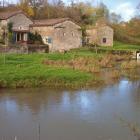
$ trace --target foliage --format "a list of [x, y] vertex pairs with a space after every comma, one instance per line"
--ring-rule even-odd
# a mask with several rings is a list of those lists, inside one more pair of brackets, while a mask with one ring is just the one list
[[35, 15], [34, 10], [29, 4], [27, 1], [25, 1], [21, 2], [18, 6], [17, 4], [17, 7], [25, 12], [28, 16], [33, 17]]
[[36, 31], [34, 35], [34, 33], [29, 33], [29, 41], [30, 43], [39, 44], [43, 44], [42, 38], [41, 35], [39, 35]]
[[7, 26], [8, 30], [8, 41], [11, 42], [13, 41], [13, 34], [12, 30], [13, 26], [13, 23], [9, 22], [11, 23], [8, 23], [8, 28]]
[[9, 23], [8, 24], [8, 32], [12, 33], [13, 23], [11, 22]]
[[114, 30], [114, 36], [115, 40], [116, 40], [126, 43], [140, 45], [140, 27], [139, 29], [140, 19], [138, 18], [134, 18], [132, 19], [127, 23], [123, 22], [125, 23], [116, 24], [112, 24], [112, 26]]

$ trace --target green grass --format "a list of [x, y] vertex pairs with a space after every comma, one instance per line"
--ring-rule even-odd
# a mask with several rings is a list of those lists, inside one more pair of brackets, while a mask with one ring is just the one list
[[10, 55], [6, 55], [6, 64], [4, 64], [3, 60], [3, 55], [0, 55], [0, 86], [3, 87], [26, 87], [43, 86], [41, 85], [47, 86], [47, 85], [51, 86], [55, 86], [60, 85], [58, 86], [63, 86], [67, 85], [68, 86], [72, 86], [83, 85], [84, 83], [88, 83], [88, 81], [92, 80], [93, 76], [92, 75], [88, 73], [70, 69], [66, 68], [59, 68], [42, 64], [42, 61], [46, 59], [47, 58], [53, 60], [57, 60], [62, 59], [66, 60], [71, 58], [72, 57], [71, 52], [69, 55], [69, 53], [65, 55], [55, 53], [57, 54], [35, 54], [25, 55], [27, 54], [21, 55], [15, 55], [17, 54]]
[[[92, 73], [92, 74], [83, 70], [73, 70], [71, 67], [67, 68], [62, 66], [60, 67], [55, 66], [51, 65], [43, 64], [44, 59], [45, 60], [62, 61], [60, 60], [68, 61], [79, 57], [81, 58], [85, 57], [87, 61], [90, 57], [97, 60], [104, 57], [106, 53], [100, 53], [96, 54], [94, 49], [83, 47], [83, 48], [71, 50], [71, 51], [65, 54], [58, 53], [42, 54], [6, 54], [6, 64], [4, 64], [4, 55], [0, 53], [0, 87], [34, 87], [41, 86], [64, 87], [83, 87], [87, 85], [89, 85], [93, 83], [101, 82], [100, 78], [96, 77], [96, 74]], [[135, 50], [140, 49], [140, 46], [133, 45], [129, 45], [118, 42], [116, 42], [115, 41], [113, 49], [112, 47], [101, 47], [101, 49], [112, 50]]]
[[127, 44], [120, 42], [115, 41], [113, 47], [101, 47], [101, 49], [108, 50], [114, 50], [127, 51], [131, 51], [140, 50], [140, 45], [135, 45]]

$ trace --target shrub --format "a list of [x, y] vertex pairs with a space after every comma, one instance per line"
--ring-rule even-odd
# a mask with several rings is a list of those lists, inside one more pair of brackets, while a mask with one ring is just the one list
[[138, 65], [136, 61], [126, 61], [128, 62], [124, 62], [121, 64], [121, 68], [124, 69], [132, 69], [137, 67]]
[[34, 44], [43, 44], [43, 41], [41, 35], [36, 32], [35, 34], [31, 33], [29, 33], [29, 43]]

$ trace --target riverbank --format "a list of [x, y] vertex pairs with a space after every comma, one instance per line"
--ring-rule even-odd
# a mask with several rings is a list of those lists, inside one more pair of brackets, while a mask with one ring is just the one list
[[[108, 78], [115, 80], [118, 80], [120, 77], [125, 76], [130, 78], [135, 69], [139, 68], [140, 64], [135, 61], [131, 61], [131, 57], [129, 54], [117, 55], [112, 54], [108, 52], [96, 53], [93, 49], [89, 48], [80, 48], [82, 49], [73, 50], [64, 54], [59, 53], [47, 54], [6, 54], [6, 59], [4, 64], [4, 55], [0, 54], [0, 88], [14, 88], [37, 87], [44, 86], [53, 87], [82, 88], [91, 86], [105, 84], [106, 80], [103, 74], [105, 70], [110, 71]], [[136, 74], [135, 78], [140, 78], [140, 76]]]
[[7, 54], [6, 57], [6, 61], [4, 65], [4, 57], [2, 54], [0, 57], [0, 87], [3, 88], [12, 88], [10, 87], [17, 88], [28, 87], [49, 86], [59, 87], [63, 86], [70, 87], [75, 87], [79, 86], [81, 87], [89, 84], [89, 80], [91, 82], [92, 80], [97, 81], [96, 77], [89, 73], [78, 70], [74, 70], [70, 68], [62, 67], [56, 67], [52, 65], [47, 65], [43, 63], [46, 59], [57, 61], [58, 59], [60, 60], [64, 60], [66, 61], [72, 59], [74, 54], [72, 53], [62, 54], [57, 53], [53, 54], [18, 54]]

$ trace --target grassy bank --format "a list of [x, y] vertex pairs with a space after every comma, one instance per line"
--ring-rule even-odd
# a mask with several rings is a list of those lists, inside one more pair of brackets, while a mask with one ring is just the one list
[[[4, 65], [4, 57], [1, 53], [0, 58], [0, 87], [3, 88], [9, 88], [14, 87], [12, 88], [33, 87], [41, 86], [58, 87], [68, 87], [72, 88], [92, 86], [92, 85], [104, 83], [104, 79], [102, 75], [101, 74], [102, 69], [107, 68], [115, 68], [116, 64], [120, 65], [120, 69], [124, 71], [124, 70], [128, 69], [137, 68], [137, 64], [134, 62], [129, 63], [131, 56], [127, 55], [123, 55], [121, 56], [117, 55], [113, 55], [107, 52], [108, 53], [100, 53], [96, 54], [94, 50], [92, 50], [89, 48], [80, 48], [82, 49], [73, 50], [65, 54], [56, 53], [50, 54], [6, 54], [6, 62]], [[113, 79], [119, 79], [121, 75], [121, 74], [120, 70], [113, 70], [109, 77]], [[125, 71], [125, 75], [127, 75]], [[117, 47], [121, 48], [120, 46]], [[126, 62], [121, 62], [124, 61]]]
[[55, 86], [59, 87], [63, 86], [70, 87], [77, 87], [77, 86], [81, 87], [87, 85], [93, 81], [97, 80], [95, 75], [85, 72], [78, 70], [74, 70], [70, 68], [63, 67], [59, 67], [48, 65], [43, 64], [43, 61], [47, 59], [48, 60], [52, 60], [56, 61], [59, 60], [63, 60], [67, 61], [73, 58], [73, 53], [69, 53], [65, 55], [55, 53], [57, 54], [35, 54], [25, 55], [27, 54], [21, 55], [6, 55], [6, 64], [3, 63], [4, 58], [2, 54], [0, 57], [0, 87], [27, 87], [46, 86]]
[[140, 50], [140, 45], [133, 45], [120, 42], [116, 41], [115, 40], [114, 45], [113, 47], [101, 47], [101, 49], [108, 50], [114, 50], [127, 51], [133, 51]]

